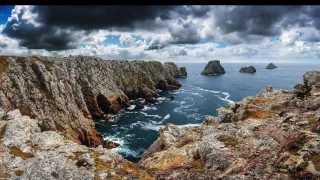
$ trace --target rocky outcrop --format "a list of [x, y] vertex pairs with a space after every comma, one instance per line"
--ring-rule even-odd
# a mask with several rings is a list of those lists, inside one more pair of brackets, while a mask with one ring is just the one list
[[277, 90], [270, 86], [266, 86], [257, 96], [245, 98], [239, 102], [217, 109], [217, 117], [207, 116], [200, 127], [188, 127], [180, 128], [170, 123], [160, 129], [160, 136], [143, 155], [141, 162], [144, 167], [153, 169], [153, 176], [157, 179], [280, 179], [320, 179], [320, 96], [319, 91], [320, 71], [309, 71], [304, 76], [304, 85], [298, 85], [296, 91]]
[[176, 78], [186, 77], [187, 76], [187, 72], [185, 67], [182, 67], [178, 68], [178, 67], [175, 63], [171, 62], [165, 62], [163, 66], [164, 66], [165, 70], [170, 74]]
[[266, 68], [267, 69], [273, 69], [278, 67], [276, 66], [272, 63], [271, 63], [267, 65]]
[[180, 67], [181, 76], [184, 77], [186, 77], [187, 76], [187, 72], [186, 67], [182, 66], [184, 67]]
[[256, 71], [255, 67], [251, 66], [247, 67], [242, 67], [239, 72], [248, 73], [255, 73]]
[[51, 57], [42, 57], [38, 56], [26, 57], [2, 56], [0, 59], [0, 106], [8, 110], [15, 109], [19, 109], [22, 114], [39, 120], [39, 125], [42, 131], [61, 131], [68, 139], [72, 139], [79, 143], [89, 146], [95, 146], [102, 145], [103, 139], [100, 133], [95, 130], [93, 118], [106, 118], [108, 113], [116, 113], [123, 108], [130, 106], [130, 99], [157, 97], [157, 89], [166, 90], [175, 90], [181, 87], [180, 83], [174, 78], [175, 74], [160, 63], [156, 61], [124, 61], [116, 60], [106, 61], [100, 58], [83, 56], [72, 56], [60, 59]]
[[224, 74], [225, 72], [224, 68], [220, 65], [220, 61], [218, 60], [212, 60], [214, 61], [209, 61], [207, 65], [205, 67], [201, 73], [201, 75], [215, 75]]
[[144, 167], [127, 161], [121, 156], [116, 154], [112, 151], [101, 146], [94, 148], [90, 148], [67, 139], [57, 131], [41, 131], [37, 119], [31, 119], [27, 116], [22, 116], [19, 110], [14, 110], [6, 113], [6, 117], [0, 120], [0, 179], [47, 179], [51, 180], [56, 179], [136, 179], [153, 179]]

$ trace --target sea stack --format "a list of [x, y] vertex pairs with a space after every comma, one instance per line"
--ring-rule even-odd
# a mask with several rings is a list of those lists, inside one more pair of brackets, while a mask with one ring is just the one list
[[271, 69], [278, 68], [272, 63], [268, 64], [269, 65], [265, 68], [267, 69]]
[[180, 67], [181, 76], [184, 77], [186, 77], [187, 76], [187, 72], [186, 67], [182, 66], [184, 67]]
[[248, 73], [255, 73], [256, 71], [255, 67], [254, 66], [251, 66], [247, 67], [242, 67], [239, 72]]
[[211, 60], [213, 61], [209, 61], [207, 65], [206, 65], [204, 69], [201, 73], [201, 75], [215, 75], [224, 74], [225, 72], [224, 68], [220, 65], [220, 61], [218, 60]]

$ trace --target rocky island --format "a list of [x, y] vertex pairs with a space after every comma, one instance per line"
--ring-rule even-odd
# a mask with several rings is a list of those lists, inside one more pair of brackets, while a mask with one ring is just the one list
[[[1, 111], [0, 109], [0, 178], [6, 179], [191, 179], [320, 179], [320, 71], [309, 71], [303, 77], [303, 83], [295, 85], [295, 91], [279, 90], [266, 86], [256, 97], [247, 97], [238, 102], [217, 109], [217, 117], [207, 116], [199, 127], [178, 127], [172, 124], [168, 124], [160, 129], [160, 136], [143, 155], [139, 163], [129, 162], [109, 149], [103, 147], [99, 140], [99, 133], [95, 131], [91, 114], [100, 117], [106, 111], [115, 111], [129, 104], [132, 97], [152, 97], [157, 88], [175, 89], [181, 86], [160, 62], [140, 61], [104, 61], [98, 58], [80, 56], [61, 59], [42, 57], [1, 57], [0, 75], [1, 79], [0, 94]], [[130, 81], [129, 77], [137, 77]], [[111, 77], [109, 73], [115, 73]]]
[[209, 61], [207, 65], [205, 67], [201, 73], [201, 75], [215, 75], [224, 74], [225, 72], [224, 68], [221, 65], [219, 60], [212, 60], [214, 61]]
[[273, 69], [278, 67], [276, 66], [272, 63], [271, 63], [267, 65], [266, 69]]
[[242, 67], [239, 72], [248, 73], [255, 73], [256, 71], [255, 67], [254, 66], [251, 66], [247, 67]]

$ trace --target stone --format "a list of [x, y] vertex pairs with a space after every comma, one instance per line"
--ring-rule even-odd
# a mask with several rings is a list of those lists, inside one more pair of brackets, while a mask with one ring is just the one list
[[215, 75], [224, 74], [225, 72], [224, 68], [220, 65], [220, 61], [218, 60], [212, 60], [214, 61], [209, 61], [207, 65], [205, 67], [201, 73], [201, 75]]
[[141, 104], [137, 104], [134, 109], [139, 110], [143, 109], [144, 107], [145, 106]]
[[110, 149], [115, 148], [121, 145], [118, 143], [106, 140], [103, 142], [103, 148], [105, 148]]
[[154, 98], [146, 98], [145, 101], [146, 104], [154, 104], [158, 102], [158, 100]]
[[255, 73], [256, 71], [255, 67], [251, 66], [247, 67], [242, 67], [239, 72], [248, 73]]
[[266, 67], [266, 69], [272, 69], [277, 68], [273, 63], [269, 63]]
[[170, 100], [174, 100], [175, 99], [174, 96], [170, 96], [170, 98], [169, 96]]

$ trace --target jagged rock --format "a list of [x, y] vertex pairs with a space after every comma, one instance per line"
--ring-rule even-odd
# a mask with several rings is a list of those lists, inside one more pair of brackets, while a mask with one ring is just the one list
[[145, 103], [149, 104], [153, 104], [158, 102], [158, 100], [154, 98], [146, 98], [145, 101]]
[[255, 67], [251, 66], [247, 67], [242, 67], [239, 72], [248, 73], [255, 73], [256, 71]]
[[169, 96], [170, 100], [174, 100], [175, 99], [174, 96], [170, 96], [170, 98]]
[[267, 69], [271, 69], [278, 68], [272, 63], [271, 63], [267, 65], [266, 68]]
[[[0, 124], [6, 122], [8, 126], [4, 126], [4, 135], [0, 137], [0, 178], [9, 179], [93, 179], [100, 177], [107, 177], [107, 179], [138, 179], [142, 177], [148, 179], [152, 179], [148, 172], [140, 166], [124, 160], [122, 156], [116, 154], [112, 151], [108, 149], [104, 149], [101, 145], [96, 148], [89, 148], [66, 139], [55, 131], [47, 131], [41, 132], [36, 119], [31, 119], [27, 116], [22, 116], [19, 110], [8, 111], [8, 121], [0, 121]], [[117, 172], [126, 172], [124, 175]], [[0, 126], [1, 131], [2, 133], [2, 126]]]
[[121, 145], [118, 143], [106, 140], [103, 142], [103, 148], [105, 148], [110, 149], [115, 148]]
[[163, 66], [164, 66], [165, 70], [170, 74], [176, 78], [186, 77], [187, 76], [187, 72], [185, 67], [182, 67], [178, 68], [178, 67], [175, 63], [171, 62], [165, 62]]
[[184, 77], [188, 76], [187, 75], [187, 72], [186, 67], [180, 67], [181, 76]]
[[[103, 119], [107, 114], [116, 113], [122, 109], [130, 106], [129, 99], [157, 97], [157, 88], [164, 90], [171, 90], [178, 89], [182, 86], [175, 78], [176, 72], [156, 61], [131, 61], [111, 60], [107, 61], [99, 58], [86, 56], [71, 56], [62, 58], [35, 56], [27, 57], [5, 56], [0, 57], [1, 66], [6, 68], [1, 72], [0, 101], [0, 107], [7, 109], [18, 108], [22, 114], [39, 120], [39, 124], [42, 131], [60, 131], [69, 139], [73, 139], [79, 143], [95, 147], [102, 144], [103, 139], [100, 133], [96, 131], [93, 119]], [[174, 63], [169, 64], [180, 72]]]
[[205, 67], [201, 73], [201, 75], [215, 75], [224, 74], [225, 72], [224, 68], [220, 65], [220, 61], [218, 60], [212, 60], [214, 61], [209, 61], [207, 65]]
[[136, 110], [140, 110], [144, 108], [144, 105], [140, 104], [137, 104], [135, 107]]

